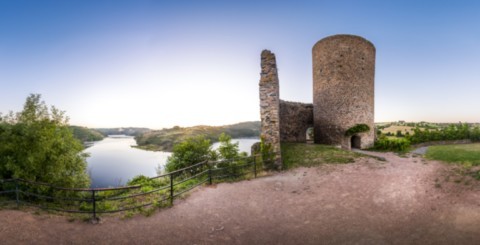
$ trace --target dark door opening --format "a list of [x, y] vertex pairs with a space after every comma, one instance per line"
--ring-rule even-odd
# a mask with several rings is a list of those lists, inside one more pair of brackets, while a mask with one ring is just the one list
[[306, 131], [306, 143], [313, 143], [314, 137], [314, 131], [313, 127], [309, 127]]
[[361, 137], [360, 137], [356, 135], [355, 135], [351, 137], [351, 148], [360, 149], [361, 147]]

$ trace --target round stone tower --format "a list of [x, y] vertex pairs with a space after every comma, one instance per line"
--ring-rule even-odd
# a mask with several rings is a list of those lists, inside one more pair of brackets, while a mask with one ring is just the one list
[[[335, 35], [323, 39], [317, 42], [312, 48], [313, 64], [313, 94], [314, 116], [314, 137], [315, 143], [328, 144], [340, 146], [345, 149], [356, 148], [367, 148], [373, 146], [374, 140], [374, 84], [375, 62], [375, 48], [373, 44], [362, 37], [351, 35]], [[351, 136], [346, 136], [346, 130], [358, 124], [365, 124], [369, 126], [370, 130], [366, 132], [357, 133]]]

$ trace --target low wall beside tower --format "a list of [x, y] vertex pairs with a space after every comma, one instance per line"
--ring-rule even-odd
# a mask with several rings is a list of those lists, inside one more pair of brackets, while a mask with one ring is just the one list
[[292, 102], [280, 100], [280, 136], [281, 142], [306, 142], [307, 138], [307, 132], [308, 128], [313, 127], [313, 104], [307, 103]]

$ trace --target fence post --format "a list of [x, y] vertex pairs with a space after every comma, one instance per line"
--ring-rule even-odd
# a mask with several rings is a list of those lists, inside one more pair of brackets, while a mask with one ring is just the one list
[[174, 177], [173, 175], [175, 174], [171, 173], [170, 176], [170, 200], [171, 204], [173, 204], [174, 194], [173, 183]]
[[96, 202], [95, 191], [94, 189], [90, 190], [92, 191], [92, 195], [91, 199], [92, 197], [93, 215], [93, 220], [96, 221]]
[[257, 176], [257, 172], [256, 159], [256, 155], [253, 155], [253, 159], [254, 171], [254, 178], [258, 177]]
[[16, 201], [16, 206], [18, 210], [19, 207], [19, 192], [18, 179], [15, 179], [15, 185]]
[[207, 162], [208, 170], [208, 175], [209, 181], [209, 185], [212, 185], [212, 172], [211, 167]]

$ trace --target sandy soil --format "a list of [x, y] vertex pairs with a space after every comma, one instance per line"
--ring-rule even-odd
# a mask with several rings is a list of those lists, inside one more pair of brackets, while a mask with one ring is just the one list
[[194, 244], [477, 244], [480, 240], [480, 181], [472, 181], [454, 173], [450, 166], [412, 156], [402, 158], [390, 153], [375, 153], [386, 158], [386, 162], [364, 158], [352, 164], [342, 165], [324, 165], [313, 168], [300, 168], [252, 180], [200, 188], [184, 200], [180, 200], [171, 208], [161, 210], [149, 217], [139, 216], [124, 220], [114, 217], [103, 218], [102, 223], [95, 225], [80, 221], [69, 222], [65, 216], [35, 215], [30, 212], [6, 210], [0, 211], [0, 243], [5, 244]]

